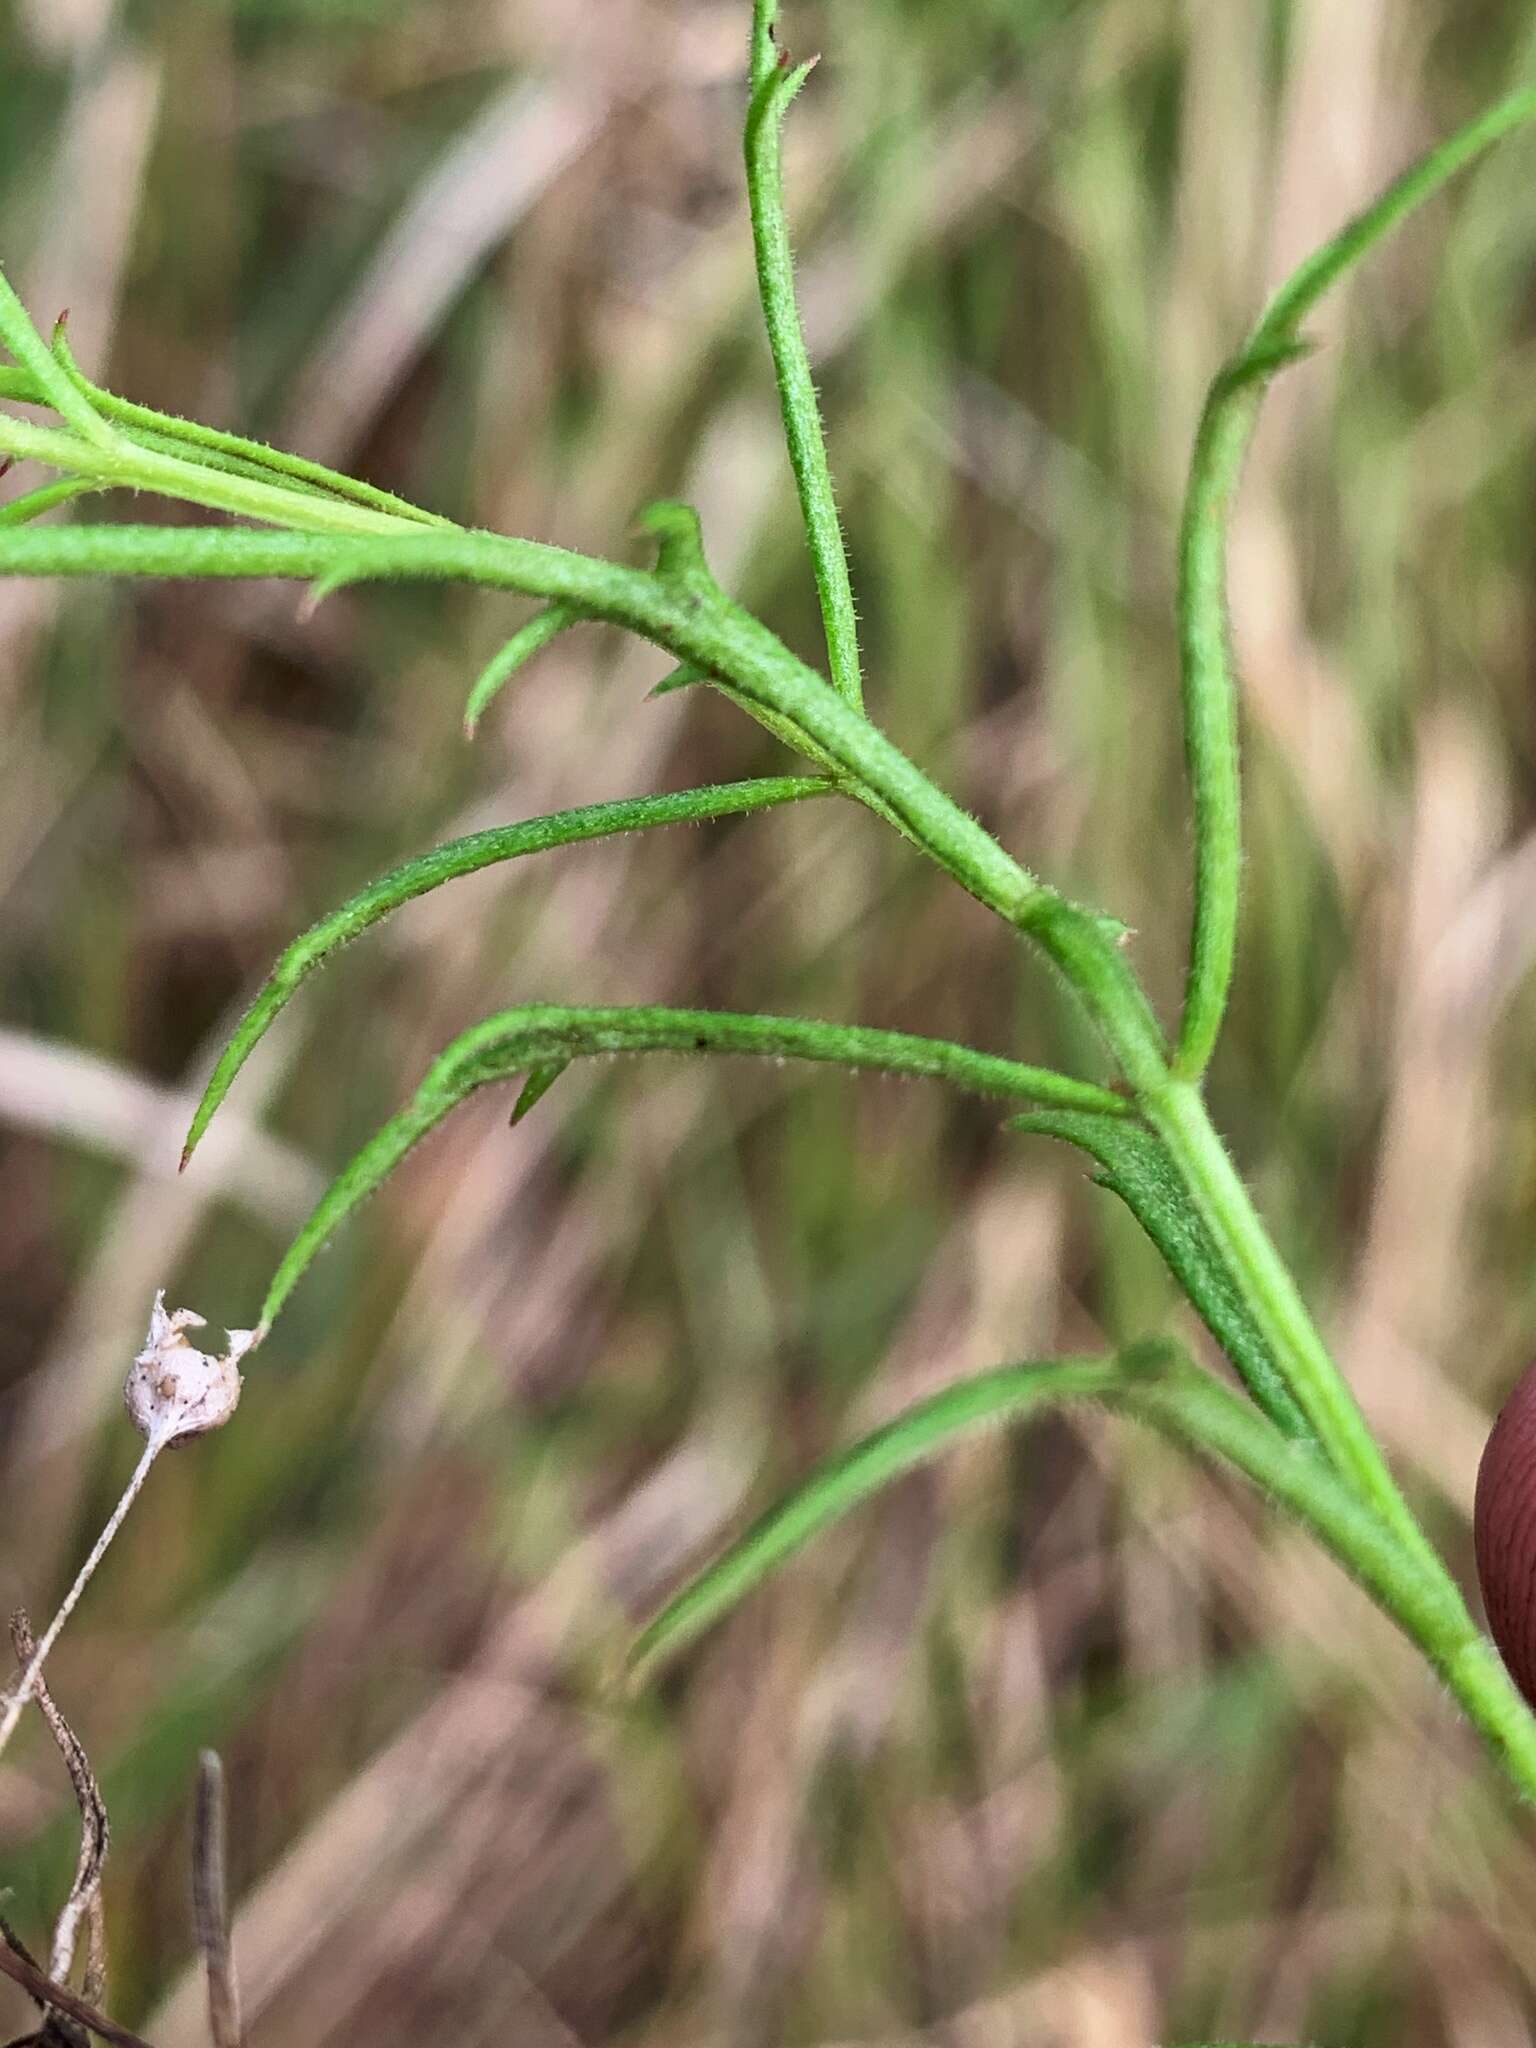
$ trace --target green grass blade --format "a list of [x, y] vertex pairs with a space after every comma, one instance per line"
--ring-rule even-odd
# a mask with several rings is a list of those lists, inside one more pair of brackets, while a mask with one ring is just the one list
[[811, 1540], [898, 1478], [941, 1453], [962, 1436], [989, 1425], [1017, 1421], [1038, 1407], [1067, 1400], [1102, 1398], [1122, 1377], [1122, 1369], [1114, 1360], [1075, 1358], [1008, 1366], [961, 1382], [922, 1402], [818, 1466], [796, 1489], [768, 1510], [668, 1602], [634, 1639], [626, 1660], [629, 1675], [636, 1681], [722, 1618]]
[[334, 952], [408, 902], [458, 878], [499, 863], [576, 844], [660, 826], [701, 822], [753, 812], [828, 793], [828, 785], [820, 779], [781, 776], [596, 804], [494, 828], [447, 842], [389, 871], [303, 933], [286, 948], [227, 1043], [209, 1079], [189, 1129], [181, 1164], [186, 1164], [246, 1060], [294, 993]]
[[946, 1041], [814, 1020], [653, 1006], [579, 1007], [533, 1004], [499, 1013], [460, 1036], [433, 1064], [410, 1105], [379, 1132], [333, 1182], [285, 1255], [272, 1281], [260, 1320], [264, 1333], [316, 1254], [346, 1216], [376, 1188], [412, 1146], [475, 1090], [588, 1056], [639, 1053], [708, 1054], [798, 1060], [947, 1081], [981, 1094], [1126, 1114], [1126, 1104], [1095, 1085]]
[[1265, 386], [1276, 371], [1305, 350], [1300, 325], [1325, 292], [1390, 231], [1494, 142], [1536, 116], [1536, 90], [1526, 89], [1497, 104], [1419, 160], [1296, 270], [1274, 295], [1242, 350], [1223, 367], [1211, 386], [1196, 441], [1179, 535], [1178, 615], [1186, 755], [1195, 815], [1196, 853], [1195, 908], [1176, 1069], [1185, 1078], [1196, 1078], [1208, 1064], [1220, 1031], [1233, 972], [1241, 882], [1241, 831], [1236, 686], [1226, 627], [1225, 572], [1228, 522], [1233, 495]]
[[774, 366], [787, 445], [810, 550], [834, 687], [855, 707], [863, 703], [856, 612], [814, 384], [795, 297], [793, 260], [784, 206], [780, 154], [781, 122], [812, 65], [786, 69], [773, 35], [779, 0], [755, 0], [752, 32], [751, 95], [745, 129], [746, 176], [760, 300]]
[[466, 703], [463, 723], [465, 739], [472, 740], [484, 713], [510, 679], [531, 659], [561, 633], [577, 622], [578, 615], [567, 605], [552, 604], [534, 616], [508, 640], [482, 672], [472, 688]]
[[1159, 1137], [1138, 1120], [1055, 1109], [1034, 1111], [1010, 1121], [1009, 1129], [1054, 1137], [1086, 1151], [1101, 1169], [1096, 1179], [1125, 1203], [1162, 1256], [1180, 1286], [1226, 1354], [1257, 1404], [1290, 1439], [1315, 1442], [1314, 1434], [1281, 1373], [1236, 1283]]

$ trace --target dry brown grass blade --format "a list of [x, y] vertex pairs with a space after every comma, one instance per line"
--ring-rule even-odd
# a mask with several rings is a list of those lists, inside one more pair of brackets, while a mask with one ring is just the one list
[[196, 1936], [205, 1966], [210, 2031], [215, 2048], [241, 2048], [244, 2041], [239, 1986], [230, 1939], [227, 1886], [226, 1809], [223, 1768], [219, 1755], [209, 1749], [200, 1755], [194, 1819], [193, 1866], [193, 1905]]

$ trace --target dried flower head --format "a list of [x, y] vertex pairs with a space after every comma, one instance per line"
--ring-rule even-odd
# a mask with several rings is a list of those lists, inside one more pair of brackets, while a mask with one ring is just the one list
[[237, 1363], [256, 1343], [255, 1331], [228, 1330], [228, 1351], [218, 1356], [198, 1350], [184, 1334], [188, 1329], [205, 1327], [204, 1319], [188, 1308], [166, 1312], [163, 1291], [156, 1293], [145, 1347], [133, 1362], [124, 1390], [128, 1412], [146, 1440], [160, 1449], [222, 1427], [237, 1407], [242, 1383]]
[[242, 1389], [238, 1361], [260, 1341], [262, 1330], [228, 1330], [228, 1350], [217, 1355], [202, 1352], [187, 1340], [185, 1330], [204, 1327], [204, 1320], [191, 1310], [165, 1311], [163, 1290], [155, 1296], [145, 1348], [136, 1356], [125, 1385], [125, 1406], [146, 1442], [139, 1462], [44, 1636], [34, 1649], [14, 1689], [0, 1696], [0, 1753], [5, 1749], [29, 1700], [35, 1696], [43, 1666], [59, 1634], [138, 1495], [159, 1452], [220, 1427], [234, 1413]]

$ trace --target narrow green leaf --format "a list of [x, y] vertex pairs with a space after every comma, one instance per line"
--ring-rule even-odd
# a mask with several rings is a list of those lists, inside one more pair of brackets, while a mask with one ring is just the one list
[[711, 681], [708, 673], [693, 663], [683, 662], [673, 669], [647, 693], [650, 699], [659, 699], [679, 690]]
[[762, 1515], [662, 1608], [636, 1637], [626, 1659], [628, 1673], [635, 1681], [719, 1620], [813, 1538], [900, 1477], [950, 1447], [961, 1436], [991, 1424], [1016, 1421], [1037, 1407], [1066, 1400], [1102, 1398], [1123, 1376], [1115, 1360], [1075, 1358], [1010, 1366], [965, 1380], [920, 1403], [820, 1465], [788, 1495]]
[[[102, 425], [111, 438], [99, 443], [0, 411], [0, 449], [13, 456], [34, 460], [102, 487], [152, 491], [169, 498], [288, 528], [294, 536], [329, 535], [436, 538], [438, 533], [398, 514], [336, 497], [288, 480], [268, 480], [201, 460], [196, 449], [184, 454], [169, 454]], [[176, 539], [189, 538], [184, 529], [175, 529]]]
[[1232, 500], [1265, 387], [1275, 372], [1307, 349], [1299, 327], [1323, 294], [1395, 226], [1491, 144], [1536, 115], [1536, 90], [1523, 90], [1490, 109], [1419, 160], [1294, 272], [1271, 300], [1248, 339], [1211, 384], [1196, 439], [1181, 525], [1177, 601], [1186, 756], [1195, 816], [1195, 907], [1176, 1069], [1184, 1078], [1196, 1078], [1208, 1064], [1222, 1024], [1234, 966], [1241, 883], [1241, 815], [1235, 679], [1227, 632], [1225, 586], [1227, 534]]
[[[843, 788], [898, 825], [925, 854], [995, 913], [1064, 955], [1069, 944], [1078, 967], [1091, 950], [1106, 964], [1111, 949], [1100, 926], [1045, 887], [880, 731], [751, 615], [724, 598], [666, 584], [653, 573], [516, 537], [482, 532], [428, 531], [372, 537], [292, 531], [73, 525], [0, 534], [0, 575], [315, 578], [342, 556], [366, 551], [372, 573], [380, 577], [469, 583], [571, 602], [592, 618], [613, 622], [704, 668], [762, 723], [778, 718], [835, 771]], [[1162, 1044], [1145, 1001], [1127, 992], [1123, 968], [1113, 966], [1121, 1002], [1107, 1010], [1094, 989], [1087, 992], [1092, 1014], [1131, 1079], [1164, 1070]], [[306, 498], [308, 509], [336, 516], [349, 510]], [[1066, 922], [1048, 926], [1043, 912], [1058, 905]]]
[[368, 557], [353, 553], [341, 555], [309, 584], [299, 609], [300, 618], [308, 620], [328, 598], [344, 588], [371, 579], [372, 569]]
[[386, 873], [306, 931], [285, 949], [221, 1054], [194, 1115], [182, 1157], [184, 1168], [246, 1059], [297, 989], [331, 954], [406, 903], [460, 877], [503, 862], [569, 845], [659, 826], [698, 822], [745, 814], [828, 793], [828, 784], [818, 779], [781, 776], [598, 804], [490, 829], [445, 843]]
[[463, 724], [465, 739], [473, 740], [482, 715], [511, 677], [537, 653], [578, 620], [580, 614], [569, 606], [557, 603], [544, 608], [512, 635], [482, 672], [472, 688], [466, 703]]
[[1400, 1627], [1444, 1669], [1480, 1642], [1452, 1585], [1423, 1572], [1375, 1513], [1320, 1460], [1304, 1455], [1263, 1416], [1191, 1362], [1175, 1345], [1160, 1341], [1134, 1346], [1108, 1360], [1074, 1359], [1007, 1366], [945, 1388], [818, 1467], [802, 1485], [760, 1519], [679, 1592], [639, 1634], [629, 1655], [630, 1671], [650, 1667], [721, 1617], [806, 1542], [901, 1474], [934, 1457], [977, 1427], [1023, 1419], [1046, 1403], [1087, 1400], [1106, 1406], [1158, 1431], [1186, 1450], [1231, 1464], [1317, 1539]]
[[530, 1069], [509, 1119], [509, 1127], [514, 1128], [526, 1117], [566, 1070], [571, 1061], [560, 1060]]
[[775, 39], [778, 0], [755, 0], [751, 44], [751, 95], [744, 137], [747, 185], [760, 300], [775, 372], [786, 440], [811, 556], [834, 688], [856, 709], [863, 702], [856, 611], [813, 377], [796, 301], [792, 252], [783, 196], [780, 143], [783, 118], [813, 65], [787, 66]]
[[1291, 1439], [1313, 1441], [1313, 1434], [1276, 1364], [1275, 1360], [1161, 1139], [1137, 1119], [1104, 1117], [1081, 1111], [1044, 1109], [1010, 1120], [1010, 1129], [1054, 1137], [1086, 1151], [1102, 1169], [1095, 1179], [1124, 1202], [1155, 1246], [1260, 1407]]
[[[263, 1308], [261, 1327], [265, 1332], [313, 1258], [344, 1218], [382, 1182], [415, 1143], [477, 1089], [586, 1056], [633, 1053], [712, 1054], [798, 1060], [944, 1080], [977, 1093], [1126, 1114], [1120, 1099], [1089, 1083], [945, 1041], [815, 1020], [651, 1006], [586, 1008], [533, 1004], [502, 1012], [465, 1032], [433, 1064], [410, 1105], [380, 1131], [333, 1182], [281, 1261]], [[207, 1122], [201, 1107], [194, 1134]]]
[[453, 522], [368, 483], [267, 444], [129, 401], [90, 381], [77, 364], [63, 334], [55, 334], [53, 353], [63, 370], [86, 400], [104, 416], [129, 428], [148, 447], [234, 473], [287, 484], [354, 503], [431, 527], [453, 529]]

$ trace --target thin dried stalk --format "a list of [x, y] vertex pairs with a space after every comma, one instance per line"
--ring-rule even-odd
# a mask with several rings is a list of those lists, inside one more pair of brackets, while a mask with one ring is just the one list
[[244, 2039], [238, 1979], [231, 1946], [227, 1888], [226, 1811], [223, 1768], [219, 1756], [210, 1750], [201, 1753], [194, 1816], [193, 1869], [193, 1906], [196, 1937], [204, 1962], [207, 1985], [210, 2032], [215, 2048], [243, 2048]]
[[[119, 2048], [153, 2048], [143, 2037], [116, 2023], [64, 1986], [56, 1983], [41, 1970], [11, 1928], [0, 1919], [0, 1971], [18, 1984], [47, 2015], [43, 2029], [26, 2039], [37, 2048], [74, 2048], [82, 2028]], [[13, 2043], [11, 2048], [25, 2048], [25, 2043]]]
[[[34, 1697], [63, 1759], [81, 1814], [81, 1840], [75, 1875], [68, 1898], [56, 1921], [49, 1959], [49, 1974], [58, 1981], [66, 1981], [73, 1964], [82, 1921], [88, 1926], [84, 1993], [89, 2002], [98, 2006], [105, 1997], [105, 1947], [100, 1888], [111, 1836], [107, 1812], [86, 1751], [49, 1692], [40, 1672], [34, 1684]], [[19, 1661], [26, 1667], [37, 1651], [26, 1610], [18, 1609], [11, 1617], [10, 1634]]]

